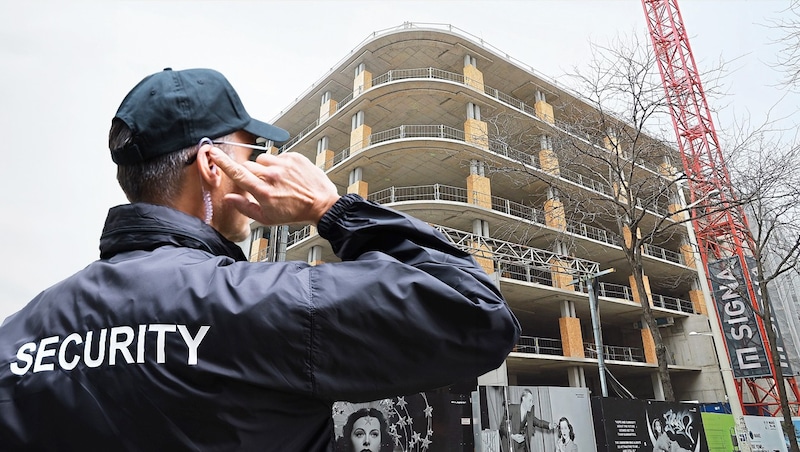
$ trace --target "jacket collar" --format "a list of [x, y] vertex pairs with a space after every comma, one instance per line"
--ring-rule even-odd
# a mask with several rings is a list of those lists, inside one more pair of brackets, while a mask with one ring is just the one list
[[193, 248], [206, 251], [218, 256], [227, 256], [237, 260], [246, 260], [244, 253], [237, 245], [225, 238], [214, 229], [204, 223], [200, 219], [168, 207], [143, 203], [135, 203], [113, 207], [109, 211], [100, 241], [100, 258], [106, 259], [122, 252], [137, 250], [152, 250], [165, 245]]

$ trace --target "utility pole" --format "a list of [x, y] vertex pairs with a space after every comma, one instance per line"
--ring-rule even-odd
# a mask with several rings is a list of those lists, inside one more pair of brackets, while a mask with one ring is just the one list
[[614, 267], [600, 272], [583, 276], [570, 282], [570, 284], [577, 284], [584, 281], [587, 285], [587, 289], [589, 298], [594, 340], [596, 349], [602, 397], [608, 397], [603, 345], [601, 328], [600, 326], [598, 297], [599, 291], [599, 283], [596, 279], [600, 276], [614, 272]]

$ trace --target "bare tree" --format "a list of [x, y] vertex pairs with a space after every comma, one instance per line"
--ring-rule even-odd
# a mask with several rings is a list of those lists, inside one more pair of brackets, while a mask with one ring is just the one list
[[[668, 369], [669, 356], [648, 297], [650, 279], [645, 273], [645, 256], [685, 244], [685, 227], [677, 227], [688, 221], [687, 208], [681, 204], [678, 192], [688, 177], [679, 170], [681, 158], [676, 149], [661, 137], [672, 136], [672, 126], [654, 56], [648, 46], [633, 38], [618, 38], [607, 46], [593, 46], [593, 60], [584, 68], [573, 71], [578, 91], [584, 94], [584, 99], [572, 98], [554, 103], [558, 113], [549, 130], [526, 128], [524, 120], [511, 114], [498, 114], [488, 118], [490, 140], [495, 148], [541, 149], [538, 158], [524, 154], [518, 158], [522, 163], [514, 168], [500, 161], [490, 169], [494, 178], [503, 173], [522, 184], [528, 183], [525, 176], [547, 182], [548, 188], [547, 199], [555, 199], [566, 207], [563, 212], [567, 220], [590, 225], [620, 239], [616, 243], [622, 248], [631, 278], [632, 290], [639, 295], [643, 323], [653, 340], [660, 379], [666, 401], [675, 401], [675, 394]], [[568, 233], [555, 244], [557, 252], [568, 253], [571, 246]], [[535, 161], [536, 171], [530, 169], [530, 160]], [[679, 281], [659, 281], [675, 285]]]
[[780, 47], [777, 53], [777, 59], [774, 65], [778, 70], [784, 74], [784, 81], [786, 87], [796, 90], [800, 87], [800, 0], [791, 0], [788, 7], [782, 13], [780, 19], [772, 20], [770, 25], [781, 30], [782, 35], [776, 42]]
[[678, 211], [676, 199], [679, 181], [683, 179], [675, 169], [679, 157], [673, 149], [654, 137], [664, 136], [668, 119], [667, 107], [656, 69], [655, 58], [649, 48], [634, 37], [627, 40], [618, 38], [607, 46], [594, 46], [593, 59], [586, 70], [575, 69], [575, 79], [596, 109], [591, 115], [580, 104], [564, 105], [562, 109], [571, 118], [570, 135], [560, 135], [556, 148], [560, 163], [567, 169], [600, 181], [608, 191], [602, 196], [587, 195], [585, 191], [562, 190], [577, 210], [591, 214], [599, 225], [622, 236], [621, 246], [631, 272], [633, 289], [639, 295], [643, 320], [653, 340], [658, 367], [658, 373], [666, 400], [675, 401], [675, 395], [668, 369], [668, 353], [647, 295], [650, 291], [645, 276], [643, 255], [649, 247], [674, 240], [679, 229], [675, 228]]

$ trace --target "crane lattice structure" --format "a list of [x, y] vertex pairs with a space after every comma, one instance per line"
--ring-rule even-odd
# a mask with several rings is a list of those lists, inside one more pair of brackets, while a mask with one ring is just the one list
[[[725, 263], [740, 266], [737, 273], [751, 305], [757, 308], [760, 295], [754, 289], [753, 279], [748, 262], [752, 262], [754, 243], [742, 206], [736, 203], [728, 171], [723, 156], [681, 14], [676, 0], [642, 0], [652, 42], [671, 114], [689, 190], [691, 203], [696, 203], [692, 210], [703, 215], [691, 215], [703, 264], [712, 287], [712, 272]], [[780, 397], [775, 375], [775, 366], [767, 342], [767, 337], [762, 319], [754, 315], [769, 364], [767, 374], [754, 377], [736, 378], [736, 386], [744, 413], [772, 416], [780, 412]], [[800, 397], [794, 377], [785, 379], [794, 396], [793, 401], [789, 396], [793, 414], [797, 416], [797, 408]], [[732, 326], [724, 325], [718, 311], [715, 316], [723, 331]], [[712, 194], [718, 194], [719, 199], [713, 201], [715, 207], [710, 209]], [[714, 294], [715, 306], [720, 306], [718, 294]], [[742, 396], [745, 389], [750, 392], [746, 402]], [[734, 363], [726, 342], [727, 357]]]

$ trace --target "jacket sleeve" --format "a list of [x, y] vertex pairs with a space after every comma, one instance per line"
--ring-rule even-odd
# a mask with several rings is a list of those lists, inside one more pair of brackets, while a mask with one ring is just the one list
[[363, 199], [356, 195], [345, 195], [321, 220], [318, 228], [321, 236], [329, 241], [343, 262], [314, 266], [310, 276], [310, 294], [313, 313], [309, 354], [314, 396], [335, 400], [369, 400], [432, 389], [459, 381], [465, 381], [499, 367], [519, 338], [519, 324], [490, 278], [469, 254], [451, 245], [443, 235], [422, 221]]

